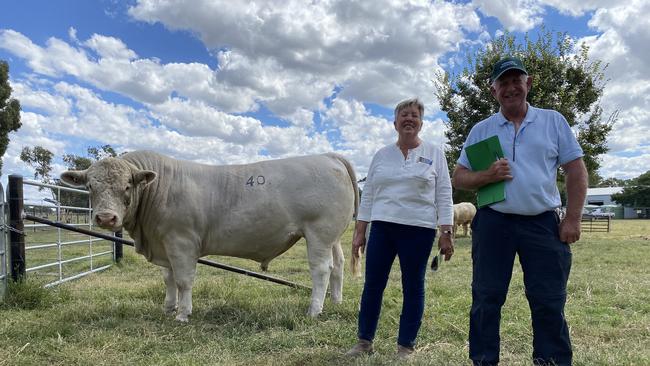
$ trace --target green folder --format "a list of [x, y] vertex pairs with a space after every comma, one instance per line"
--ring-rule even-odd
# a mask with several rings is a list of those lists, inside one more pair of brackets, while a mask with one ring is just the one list
[[[473, 171], [478, 171], [487, 170], [493, 162], [504, 156], [498, 136], [495, 135], [479, 142], [466, 147], [465, 151]], [[491, 183], [483, 186], [478, 189], [477, 200], [477, 206], [480, 208], [506, 199], [505, 190], [505, 180], [499, 182]]]

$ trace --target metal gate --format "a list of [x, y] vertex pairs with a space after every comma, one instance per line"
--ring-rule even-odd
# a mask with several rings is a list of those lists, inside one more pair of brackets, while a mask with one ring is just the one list
[[[93, 223], [91, 219], [91, 207], [67, 206], [54, 199], [42, 199], [43, 202], [33, 202], [28, 205], [23, 197], [23, 186], [28, 185], [56, 191], [55, 197], [61, 197], [61, 192], [64, 191], [88, 197], [89, 191], [75, 189], [28, 180], [16, 175], [9, 175], [9, 185], [11, 210], [10, 219], [14, 228], [22, 237], [15, 241], [11, 239], [12, 267], [12, 277], [19, 277], [29, 273], [32, 280], [36, 275], [45, 287], [53, 286], [109, 268], [113, 262], [115, 247], [113, 242], [86, 235], [81, 235], [40, 223], [30, 223], [23, 219], [30, 214], [42, 218], [54, 216], [56, 222], [67, 221], [71, 227], [85, 227], [89, 230], [93, 231]], [[20, 217], [12, 217], [15, 210]], [[75, 213], [71, 221], [70, 212]], [[12, 258], [15, 251], [16, 259]]]
[[6, 292], [7, 282], [7, 262], [6, 247], [8, 232], [6, 222], [6, 210], [5, 197], [4, 190], [1, 184], [0, 185], [0, 254], [0, 300], [4, 299], [4, 296]]

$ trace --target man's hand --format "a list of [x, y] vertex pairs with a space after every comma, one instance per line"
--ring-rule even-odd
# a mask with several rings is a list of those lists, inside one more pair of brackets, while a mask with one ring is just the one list
[[568, 244], [575, 243], [580, 237], [580, 223], [582, 215], [582, 210], [586, 195], [586, 191], [588, 186], [588, 174], [582, 158], [578, 158], [561, 166], [565, 173], [565, 182], [567, 194], [567, 202], [566, 215], [560, 224], [559, 230], [560, 234], [560, 240]]
[[488, 174], [492, 177], [493, 182], [497, 182], [505, 180], [512, 180], [513, 178], [508, 162], [507, 158], [500, 158], [493, 163], [488, 170]]
[[559, 226], [559, 230], [560, 240], [568, 244], [571, 244], [579, 240], [581, 231], [580, 219], [566, 217], [566, 218], [562, 220]]
[[488, 169], [480, 171], [472, 171], [460, 164], [457, 164], [452, 176], [452, 184], [454, 188], [466, 190], [475, 190], [487, 184], [513, 179], [512, 173], [507, 158], [501, 158], [492, 163]]
[[444, 256], [445, 261], [449, 261], [454, 253], [453, 240], [452, 236], [447, 234], [442, 234], [439, 238], [438, 245], [440, 251]]

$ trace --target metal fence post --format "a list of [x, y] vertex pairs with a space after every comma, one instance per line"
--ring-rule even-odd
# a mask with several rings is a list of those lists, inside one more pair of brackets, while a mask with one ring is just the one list
[[[114, 241], [114, 261], [119, 264], [123, 256], [123, 246], [122, 242], [118, 241]], [[114, 236], [118, 238], [123, 238], [123, 232], [124, 231], [120, 230], [116, 232], [115, 231]]]
[[5, 230], [6, 226], [6, 212], [5, 195], [3, 186], [0, 183], [0, 226], [3, 228], [0, 232], [0, 302], [4, 299], [6, 293], [7, 285], [7, 258], [6, 245], [8, 236], [8, 232]]
[[19, 175], [9, 175], [8, 182], [9, 224], [11, 228], [10, 233], [10, 252], [11, 274], [13, 281], [20, 281], [25, 275], [25, 251], [24, 228], [24, 223], [22, 218], [24, 201], [23, 198], [23, 177]]

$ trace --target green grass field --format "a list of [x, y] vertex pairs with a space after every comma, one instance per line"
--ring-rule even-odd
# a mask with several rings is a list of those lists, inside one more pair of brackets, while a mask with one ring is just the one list
[[[189, 324], [180, 324], [162, 313], [164, 288], [159, 269], [125, 246], [125, 260], [107, 271], [49, 289], [42, 289], [30, 278], [25, 285], [14, 287], [0, 308], [0, 365], [382, 365], [397, 364], [394, 354], [401, 301], [399, 271], [394, 267], [386, 293], [377, 338], [375, 355], [354, 360], [345, 359], [341, 354], [355, 342], [358, 304], [363, 281], [352, 278], [346, 265], [343, 305], [334, 305], [327, 301], [322, 315], [315, 320], [305, 316], [309, 303], [308, 292], [200, 265], [193, 295], [194, 311]], [[583, 233], [582, 239], [572, 247], [574, 256], [566, 312], [574, 344], [574, 365], [650, 365], [650, 220], [615, 220], [611, 233]], [[456, 254], [451, 262], [443, 263], [438, 273], [427, 273], [427, 296], [424, 320], [418, 340], [417, 352], [407, 364], [424, 365], [467, 365], [467, 341], [471, 275], [470, 240], [462, 237], [457, 239]], [[504, 365], [530, 365], [532, 335], [528, 307], [524, 294], [520, 269], [516, 267], [508, 299], [503, 309], [501, 358]], [[269, 274], [310, 286], [304, 242], [299, 242], [295, 247], [271, 263]], [[213, 256], [216, 261], [258, 271], [258, 265], [252, 261]], [[349, 256], [350, 228], [344, 238], [345, 253]]]

